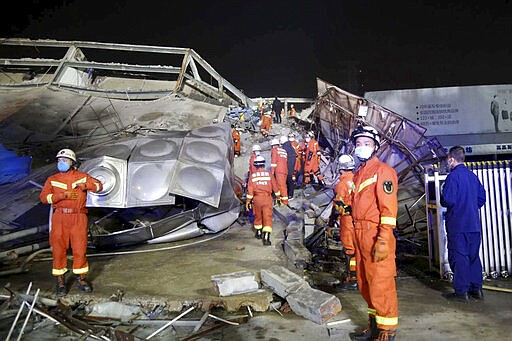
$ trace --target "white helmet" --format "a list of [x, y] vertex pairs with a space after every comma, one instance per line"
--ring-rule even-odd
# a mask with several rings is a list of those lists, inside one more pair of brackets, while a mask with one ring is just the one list
[[263, 156], [259, 155], [254, 158], [253, 165], [256, 167], [264, 167], [265, 165], [265, 158]]
[[271, 146], [278, 145], [279, 145], [279, 140], [275, 138], [273, 139], [272, 139], [270, 144]]
[[353, 143], [355, 144], [357, 138], [360, 137], [368, 137], [374, 140], [376, 144], [377, 147], [380, 147], [380, 137], [378, 131], [374, 128], [370, 126], [366, 126], [360, 125], [356, 127], [352, 133], [351, 138]]
[[355, 163], [354, 159], [351, 155], [345, 154], [344, 154], [340, 156], [338, 160], [338, 170], [353, 170], [355, 167]]
[[252, 150], [253, 152], [257, 151], [261, 151], [261, 146], [257, 144], [256, 144], [252, 146]]
[[286, 136], [281, 136], [279, 141], [282, 146], [285, 142], [289, 141], [288, 140], [288, 137]]
[[75, 152], [70, 149], [62, 149], [57, 153], [56, 158], [64, 157], [70, 159], [75, 162], [77, 162]]

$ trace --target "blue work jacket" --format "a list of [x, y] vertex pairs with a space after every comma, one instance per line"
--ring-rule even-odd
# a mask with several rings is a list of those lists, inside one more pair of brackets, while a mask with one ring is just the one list
[[471, 232], [481, 232], [481, 226], [479, 216], [479, 209], [486, 203], [486, 193], [477, 176], [464, 165], [459, 163], [448, 175], [442, 190], [441, 205], [447, 208], [445, 219], [446, 219], [446, 230], [448, 235], [453, 234]]

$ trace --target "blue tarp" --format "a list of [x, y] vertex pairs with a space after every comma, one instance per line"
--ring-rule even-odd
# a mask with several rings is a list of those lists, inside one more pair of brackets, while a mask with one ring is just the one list
[[18, 156], [15, 152], [5, 149], [1, 143], [0, 146], [0, 185], [1, 185], [18, 181], [26, 177], [30, 174], [31, 164], [32, 158], [29, 156]]

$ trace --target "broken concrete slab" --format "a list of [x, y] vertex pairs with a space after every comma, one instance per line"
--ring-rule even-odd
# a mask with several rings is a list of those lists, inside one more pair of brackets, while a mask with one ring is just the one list
[[211, 280], [213, 283], [215, 292], [220, 296], [229, 296], [237, 294], [248, 293], [256, 291], [259, 289], [259, 285], [255, 278], [255, 276], [252, 272], [246, 271], [235, 272], [226, 274], [214, 275], [211, 276]]
[[296, 214], [295, 211], [286, 205], [283, 205], [279, 206], [275, 206], [274, 209], [274, 215], [284, 223], [287, 224], [291, 221], [294, 221], [299, 219]]
[[300, 240], [296, 240], [290, 239], [285, 241], [283, 245], [284, 251], [288, 258], [297, 268], [302, 269], [306, 266], [308, 262], [311, 262], [311, 257], [312, 257], [311, 253], [303, 244]]
[[286, 298], [290, 294], [298, 290], [303, 286], [309, 286], [303, 278], [297, 274], [282, 266], [274, 266], [268, 269], [262, 269], [260, 274], [262, 283], [268, 287], [276, 294], [282, 298]]
[[326, 321], [335, 316], [340, 312], [342, 308], [340, 300], [335, 296], [319, 290], [311, 288], [308, 284], [308, 286], [302, 286], [301, 288], [287, 296], [286, 299], [294, 313], [310, 320], [318, 324], [324, 324]]
[[298, 221], [293, 221], [289, 223], [286, 227], [284, 232], [285, 236], [285, 239], [290, 240], [298, 240], [302, 242], [304, 238], [303, 230], [304, 228], [304, 224], [302, 220], [296, 220]]

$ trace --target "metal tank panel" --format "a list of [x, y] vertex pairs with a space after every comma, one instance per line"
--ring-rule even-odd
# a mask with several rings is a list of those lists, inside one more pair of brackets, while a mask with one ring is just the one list
[[128, 164], [127, 207], [175, 204], [175, 196], [170, 193], [170, 184], [176, 161], [176, 159], [183, 139], [158, 137], [159, 138], [149, 138], [139, 139], [137, 145], [133, 151]]
[[79, 170], [85, 172], [102, 182], [103, 186], [103, 191], [96, 193], [88, 192], [86, 206], [91, 207], [104, 207], [121, 208], [126, 207], [125, 196], [126, 198], [126, 185], [127, 163], [128, 161], [107, 156], [91, 159], [90, 159], [83, 162], [80, 167]]
[[209, 167], [198, 164], [178, 161], [173, 179], [170, 186], [172, 193], [195, 199], [215, 207], [219, 206], [220, 197], [224, 175], [223, 171], [213, 167]]

